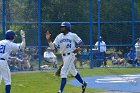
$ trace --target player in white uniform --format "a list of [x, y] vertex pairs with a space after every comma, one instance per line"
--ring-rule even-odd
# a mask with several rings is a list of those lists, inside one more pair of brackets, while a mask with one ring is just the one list
[[136, 53], [136, 58], [138, 61], [139, 63], [140, 61], [140, 39], [139, 37], [135, 45]]
[[57, 58], [55, 54], [53, 52], [49, 46], [44, 53], [44, 57], [47, 62], [53, 63], [53, 67], [56, 68], [57, 68]]
[[[105, 55], [106, 57], [106, 43], [104, 42], [102, 37], [100, 35], [99, 39], [100, 40], [95, 43], [95, 49], [96, 47], [98, 51], [99, 50], [100, 54], [101, 53], [104, 60], [103, 66], [106, 66], [107, 65], [107, 61]], [[98, 49], [98, 48], [99, 48], [100, 49]]]
[[21, 30], [20, 35], [21, 33], [22, 41], [22, 42], [18, 44], [14, 43], [13, 43], [15, 35], [16, 35], [14, 31], [10, 30], [6, 31], [6, 38], [5, 40], [1, 40], [0, 43], [0, 77], [2, 77], [4, 79], [5, 83], [5, 89], [6, 93], [10, 93], [11, 87], [11, 75], [9, 67], [7, 61], [9, 57], [9, 56], [11, 53], [11, 51], [16, 51], [20, 49], [24, 49], [25, 47], [25, 32]]
[[70, 32], [71, 28], [71, 24], [68, 22], [62, 22], [61, 25], [61, 32], [55, 39], [53, 43], [52, 43], [50, 38], [50, 34], [47, 30], [46, 36], [47, 42], [48, 40], [49, 45], [53, 51], [56, 48], [61, 48], [59, 49], [62, 56], [63, 61], [63, 63], [64, 61], [63, 66], [61, 70], [61, 82], [60, 89], [58, 93], [62, 93], [66, 83], [66, 80], [69, 70], [73, 76], [82, 84], [82, 93], [85, 93], [85, 88], [86, 90], [87, 83], [84, 81], [83, 80], [80, 75], [75, 68], [74, 64], [75, 56], [75, 52], [76, 54], [79, 50], [80, 52], [80, 48], [76, 48], [75, 43], [76, 45], [76, 43], [80, 45], [84, 43], [82, 41], [77, 35], [77, 34]]
[[[100, 52], [106, 52], [106, 43], [104, 42], [102, 37], [100, 36], [99, 40], [100, 38], [100, 40], [95, 43], [95, 46], [98, 50], [98, 45], [100, 48]], [[100, 41], [100, 46], [99, 44]]]

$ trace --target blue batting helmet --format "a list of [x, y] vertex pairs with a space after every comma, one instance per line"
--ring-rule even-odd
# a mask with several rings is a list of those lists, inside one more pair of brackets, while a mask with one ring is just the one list
[[61, 27], [65, 27], [66, 29], [70, 31], [71, 30], [71, 26], [70, 22], [62, 22], [61, 25]]
[[11, 40], [13, 40], [16, 35], [14, 31], [12, 30], [7, 30], [6, 33], [6, 39]]

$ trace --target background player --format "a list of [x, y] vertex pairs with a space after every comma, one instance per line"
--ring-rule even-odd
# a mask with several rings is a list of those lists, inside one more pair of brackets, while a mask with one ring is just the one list
[[61, 25], [61, 32], [55, 39], [53, 43], [52, 43], [50, 38], [50, 34], [47, 30], [46, 37], [47, 41], [48, 41], [49, 45], [53, 51], [54, 49], [59, 47], [61, 49], [59, 49], [62, 56], [63, 61], [63, 63], [64, 61], [63, 66], [61, 70], [61, 82], [60, 89], [58, 93], [62, 93], [66, 83], [66, 80], [69, 70], [73, 76], [82, 84], [82, 93], [85, 93], [85, 89], [87, 85], [88, 84], [84, 81], [82, 79], [80, 75], [75, 68], [74, 63], [75, 57], [75, 53], [79, 52], [80, 50], [80, 48], [76, 48], [75, 43], [76, 45], [76, 43], [80, 45], [84, 43], [82, 41], [77, 35], [77, 34], [70, 32], [71, 28], [71, 24], [68, 22], [62, 22]]
[[140, 61], [140, 38], [138, 38], [136, 44], [135, 43], [136, 54], [136, 58], [139, 63]]
[[0, 43], [0, 77], [1, 75], [4, 79], [5, 83], [5, 89], [6, 93], [10, 93], [11, 87], [11, 75], [9, 67], [7, 61], [9, 57], [9, 56], [11, 53], [11, 51], [16, 51], [20, 49], [24, 49], [25, 47], [25, 32], [21, 30], [20, 35], [21, 33], [22, 41], [22, 42], [18, 44], [14, 43], [13, 43], [15, 36], [16, 35], [14, 31], [10, 30], [6, 31], [6, 38], [5, 40], [1, 40]]
[[107, 65], [106, 54], [106, 44], [104, 40], [103, 42], [103, 37], [100, 36], [99, 39], [100, 40], [95, 43], [95, 48], [97, 48], [97, 51], [98, 49], [101, 54], [104, 60], [103, 61], [103, 66], [106, 66]]

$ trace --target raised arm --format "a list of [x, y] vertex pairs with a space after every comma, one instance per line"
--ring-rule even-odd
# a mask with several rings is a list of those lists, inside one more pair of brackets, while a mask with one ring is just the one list
[[54, 45], [51, 40], [51, 35], [48, 30], [46, 33], [46, 39], [51, 49], [54, 50], [55, 49]]
[[22, 38], [21, 47], [20, 45], [21, 49], [24, 49], [26, 45], [25, 34], [26, 33], [22, 30], [21, 29], [20, 34]]

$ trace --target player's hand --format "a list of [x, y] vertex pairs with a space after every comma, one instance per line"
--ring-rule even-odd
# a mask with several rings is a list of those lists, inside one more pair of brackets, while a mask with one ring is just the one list
[[50, 40], [51, 33], [50, 35], [49, 31], [46, 32], [46, 37], [47, 41], [51, 41]]
[[22, 29], [20, 32], [21, 37], [24, 38], [25, 38], [25, 33]]

